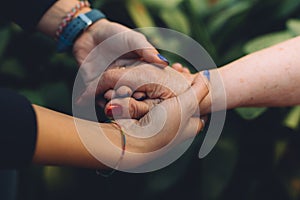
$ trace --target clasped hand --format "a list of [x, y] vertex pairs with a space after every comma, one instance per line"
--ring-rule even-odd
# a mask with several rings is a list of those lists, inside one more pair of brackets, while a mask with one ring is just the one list
[[[98, 105], [104, 106], [105, 113], [110, 117], [114, 118], [124, 129], [126, 133], [132, 136], [140, 138], [150, 138], [155, 141], [153, 146], [146, 151], [154, 151], [166, 145], [176, 137], [174, 144], [195, 136], [203, 127], [203, 123], [200, 118], [199, 106], [202, 101], [208, 94], [208, 80], [200, 73], [195, 74], [181, 73], [169, 67], [162, 69], [154, 65], [135, 60], [130, 63], [130, 66], [122, 67], [117, 67], [108, 70], [103, 73], [100, 79], [97, 90], [99, 95], [104, 98], [97, 101]], [[139, 100], [133, 98], [137, 94], [144, 94], [144, 98]], [[102, 103], [105, 97], [106, 104]]]

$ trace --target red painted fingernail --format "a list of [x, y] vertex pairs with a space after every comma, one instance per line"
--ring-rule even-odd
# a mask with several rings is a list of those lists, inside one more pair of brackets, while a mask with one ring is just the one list
[[122, 114], [122, 106], [118, 104], [112, 104], [108, 106], [106, 113], [107, 116], [110, 117], [117, 116], [121, 116]]

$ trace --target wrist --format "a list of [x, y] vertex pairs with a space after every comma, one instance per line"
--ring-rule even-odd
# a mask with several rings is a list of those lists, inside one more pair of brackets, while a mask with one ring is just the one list
[[87, 13], [92, 10], [90, 7], [84, 7], [82, 8], [77, 12], [75, 14], [73, 18], [73, 19], [77, 17], [81, 14], [83, 14]]
[[[223, 67], [218, 68], [218, 73], [222, 80], [222, 88], [224, 88], [225, 95], [224, 95], [226, 99], [226, 108], [223, 109], [231, 109], [243, 106], [244, 98], [244, 92], [240, 92], [246, 88], [242, 89], [241, 86], [241, 82], [243, 82], [243, 80], [239, 78], [238, 77], [238, 72], [233, 72], [233, 68], [230, 64]], [[220, 99], [220, 97], [222, 95], [218, 95]]]
[[[209, 97], [205, 98], [205, 102], [210, 102], [209, 109], [211, 110], [208, 112], [213, 112], [222, 110], [226, 110], [238, 107], [240, 105], [241, 99], [242, 98], [239, 93], [235, 92], [239, 90], [239, 84], [234, 80], [237, 78], [237, 74], [233, 72], [226, 67], [220, 67], [209, 71], [210, 72], [211, 78], [209, 90]], [[209, 100], [206, 99], [209, 98]]]
[[[104, 18], [102, 18], [91, 25], [81, 34], [78, 37], [74, 42], [74, 46], [76, 46], [76, 43], [80, 43], [81, 42], [85, 43], [85, 41], [81, 41], [81, 37], [84, 40], [90, 39], [86, 36], [91, 37], [89, 38], [94, 40], [89, 42], [94, 42], [101, 43], [103, 39], [101, 38], [95, 38], [92, 36], [98, 35], [102, 35], [106, 33], [104, 32], [108, 30], [107, 29], [108, 24], [112, 24], [111, 23], [108, 19]], [[103, 31], [103, 34], [99, 32]], [[102, 28], [99, 28], [100, 27]]]
[[40, 20], [37, 26], [37, 29], [41, 32], [51, 37], [55, 37], [55, 33], [60, 24], [63, 19], [72, 8], [74, 8], [79, 1], [77, 0], [59, 0], [51, 7], [49, 8]]
[[68, 16], [65, 20], [70, 22], [65, 23], [64, 19], [63, 22], [59, 27], [57, 34], [58, 43], [57, 44], [57, 51], [60, 52], [64, 52], [71, 49], [74, 45], [75, 42], [82, 33], [86, 31], [86, 29], [96, 22], [106, 17], [105, 16], [101, 11], [94, 9], [86, 13], [81, 12], [83, 13], [78, 13], [78, 16], [70, 21]]
[[[164, 137], [162, 139], [161, 134], [159, 134], [150, 138], [142, 138], [134, 137], [129, 134], [128, 133], [129, 130], [125, 130], [124, 132], [126, 139], [126, 148], [125, 146], [126, 151], [134, 153], [148, 153], [156, 151], [168, 144], [169, 140]], [[109, 140], [115, 145], [119, 148], [122, 149], [122, 138], [120, 133], [120, 129], [115, 127], [113, 124], [107, 124], [102, 124], [102, 128], [108, 127], [105, 129], [110, 131], [104, 131], [104, 133]]]

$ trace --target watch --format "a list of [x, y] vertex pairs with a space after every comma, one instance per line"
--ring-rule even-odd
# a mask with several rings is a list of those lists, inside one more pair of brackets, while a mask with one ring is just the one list
[[63, 52], [68, 50], [72, 47], [74, 42], [79, 35], [86, 29], [95, 22], [101, 19], [106, 17], [102, 12], [96, 9], [94, 9], [86, 13], [78, 15], [75, 19], [74, 19], [66, 26], [61, 34], [58, 39], [57, 47], [57, 51], [59, 52]]

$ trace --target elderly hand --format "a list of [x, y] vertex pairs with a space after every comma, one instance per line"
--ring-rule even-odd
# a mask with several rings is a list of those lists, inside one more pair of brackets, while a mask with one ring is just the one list
[[[203, 100], [200, 104], [200, 108], [202, 116], [203, 115], [205, 115], [213, 111], [211, 110], [212, 104], [212, 98], [211, 89], [210, 89], [208, 94]], [[194, 76], [186, 66], [185, 68], [182, 64], [178, 63], [176, 63], [172, 65], [172, 68], [176, 70], [178, 72], [182, 74], [188, 81], [192, 77]], [[217, 100], [215, 98], [215, 104], [217, 104]], [[216, 93], [213, 94], [216, 95]], [[223, 87], [218, 87], [221, 88]]]
[[[169, 67], [163, 69], [159, 69], [155, 66], [143, 63], [138, 62], [135, 67], [122, 69], [114, 69], [106, 71], [103, 75], [98, 87], [101, 90], [114, 89], [109, 91], [104, 94], [107, 100], [114, 99], [105, 106], [105, 113], [110, 117], [114, 116], [116, 118], [133, 118], [138, 119], [147, 113], [156, 105], [165, 100], [179, 95], [186, 91], [191, 85], [197, 75], [179, 73]], [[146, 95], [142, 101], [133, 98], [129, 98], [126, 104], [113, 100], [116, 98], [125, 97], [119, 94], [127, 88], [128, 93], [127, 97], [131, 97], [132, 91], [136, 92], [133, 95], [137, 93], [143, 93]], [[206, 79], [204, 78], [205, 84], [208, 84]], [[99, 103], [103, 106], [103, 102]]]
[[[172, 141], [172, 144], [177, 144], [184, 140], [195, 136], [204, 126], [203, 121], [199, 118], [200, 115], [198, 107], [199, 103], [205, 98], [208, 93], [207, 83], [202, 75], [198, 74], [193, 81], [190, 87], [183, 93], [177, 96], [171, 97], [157, 104], [154, 104], [150, 111], [148, 110], [146, 115], [139, 119], [117, 119], [118, 124], [123, 128], [124, 132], [128, 134], [129, 138], [132, 136], [134, 138], [139, 138], [145, 142], [142, 149], [139, 145], [138, 150], [130, 149], [134, 152], [148, 152], [155, 151], [164, 147]], [[130, 101], [130, 97], [122, 98], [113, 99], [110, 103], [121, 105], [126, 107]], [[141, 91], [148, 91], [146, 84]]]

